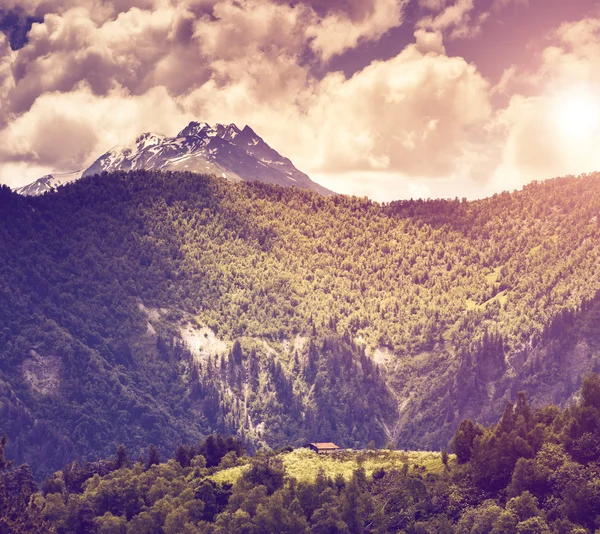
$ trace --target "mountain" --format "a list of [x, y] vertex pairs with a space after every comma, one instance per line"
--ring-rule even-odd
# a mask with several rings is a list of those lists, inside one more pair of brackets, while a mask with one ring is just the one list
[[22, 195], [29, 196], [36, 196], [55, 189], [60, 186], [68, 184], [81, 178], [83, 171], [73, 171], [75, 172], [63, 173], [56, 173], [47, 175], [27, 185], [16, 189], [15, 192]]
[[[274, 150], [247, 125], [242, 131], [234, 124], [227, 125], [217, 124], [214, 128], [205, 123], [192, 122], [175, 137], [169, 138], [159, 134], [145, 133], [139, 136], [133, 145], [116, 147], [100, 157], [87, 169], [76, 177], [123, 170], [135, 170], [188, 171], [214, 175], [233, 181], [256, 181], [311, 190], [326, 196], [333, 192], [312, 181], [307, 175], [299, 171], [290, 160], [281, 156]], [[55, 175], [49, 175], [17, 190], [19, 194], [38, 195], [62, 183]]]
[[461, 419], [468, 418], [487, 424], [499, 421], [507, 401], [523, 389], [533, 403], [572, 404], [584, 375], [600, 368], [600, 175], [553, 179], [479, 201], [408, 201], [383, 205], [356, 197], [319, 195], [311, 191], [254, 182], [236, 182], [185, 172], [139, 171], [88, 176], [50, 196], [24, 197], [0, 188], [0, 432], [9, 435], [8, 454], [43, 475], [80, 456], [91, 459], [110, 455], [123, 442], [134, 458], [152, 442], [167, 456], [182, 442], [195, 443], [210, 432], [234, 433], [252, 449], [330, 440], [345, 448], [363, 447], [372, 440], [379, 446], [428, 449], [446, 447]]

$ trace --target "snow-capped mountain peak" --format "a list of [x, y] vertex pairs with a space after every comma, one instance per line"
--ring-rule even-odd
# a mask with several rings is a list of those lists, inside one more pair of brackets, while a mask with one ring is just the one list
[[[100, 157], [87, 169], [83, 172], [83, 176], [115, 171], [152, 170], [190, 171], [205, 174], [212, 174], [233, 181], [258, 181], [313, 190], [321, 194], [332, 194], [329, 190], [312, 181], [308, 176], [297, 169], [289, 159], [283, 157], [269, 145], [247, 125], [241, 130], [234, 124], [217, 124], [213, 127], [207, 123], [192, 121], [177, 136], [172, 138], [159, 134], [147, 132], [140, 135], [132, 145], [115, 147]], [[26, 194], [41, 194], [54, 186], [47, 186], [49, 180], [45, 177], [17, 191]]]
[[65, 173], [55, 173], [46, 175], [31, 183], [15, 190], [16, 193], [28, 196], [37, 196], [61, 186], [77, 180], [82, 176], [83, 170]]

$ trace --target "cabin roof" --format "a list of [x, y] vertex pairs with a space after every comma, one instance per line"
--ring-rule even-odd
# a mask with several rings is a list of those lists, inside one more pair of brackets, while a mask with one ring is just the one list
[[314, 443], [310, 443], [307, 445], [311, 445], [319, 449], [339, 449], [339, 447], [333, 443], [331, 442], [312, 442]]

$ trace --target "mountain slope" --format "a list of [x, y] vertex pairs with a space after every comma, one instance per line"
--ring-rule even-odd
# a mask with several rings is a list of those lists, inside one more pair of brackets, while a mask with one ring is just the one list
[[454, 201], [406, 202], [384, 206], [356, 197], [323, 197], [312, 192], [260, 183], [234, 183], [191, 173], [136, 172], [89, 176], [55, 194], [31, 199], [0, 191], [0, 358], [0, 431], [9, 433], [12, 455], [44, 472], [79, 454], [110, 454], [122, 440], [134, 455], [151, 441], [168, 453], [181, 441], [192, 441], [208, 431], [236, 432], [254, 447], [321, 440], [349, 447], [391, 441], [401, 447], [444, 447], [462, 416], [490, 422], [500, 417], [504, 402], [525, 388], [533, 401], [567, 403], [580, 383], [582, 374], [598, 366], [600, 351], [598, 316], [600, 281], [600, 184], [597, 175], [553, 180], [528, 186], [522, 191], [471, 203]]

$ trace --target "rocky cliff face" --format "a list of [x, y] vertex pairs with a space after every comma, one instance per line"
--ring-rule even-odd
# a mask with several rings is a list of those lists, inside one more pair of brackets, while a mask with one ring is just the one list
[[500, 358], [490, 358], [477, 354], [465, 357], [456, 356], [440, 347], [433, 351], [406, 358], [399, 365], [397, 358], [392, 356], [381, 363], [386, 369], [387, 381], [399, 400], [399, 418], [393, 426], [389, 427], [390, 437], [399, 447], [440, 449], [447, 446], [460, 420], [468, 418], [487, 425], [496, 423], [502, 414], [507, 402], [515, 400], [519, 392], [524, 391], [534, 407], [555, 404], [563, 408], [575, 401], [583, 379], [589, 372], [600, 372], [600, 302], [594, 302], [578, 316], [555, 327], [555, 332], [534, 347], [527, 345]]

